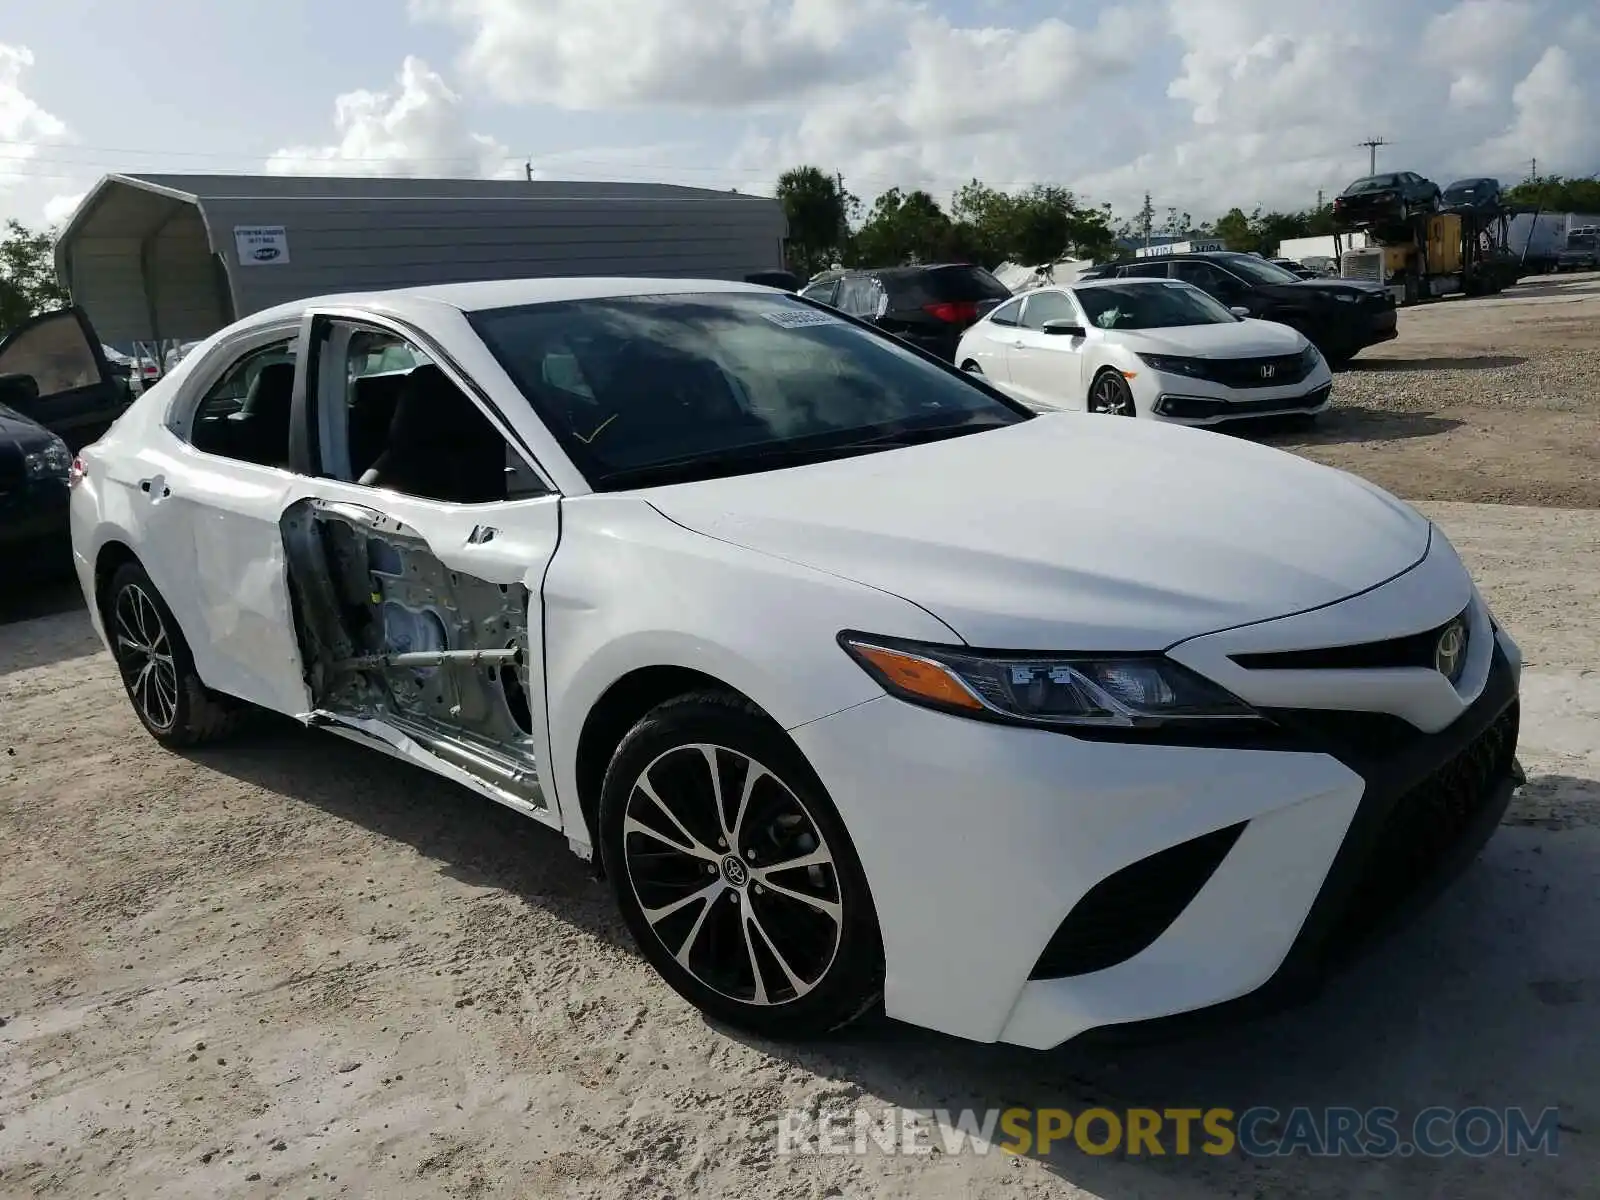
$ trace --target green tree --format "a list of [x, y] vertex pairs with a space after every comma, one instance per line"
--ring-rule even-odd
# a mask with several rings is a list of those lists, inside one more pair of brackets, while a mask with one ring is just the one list
[[1253, 223], [1260, 214], [1258, 208], [1251, 216], [1247, 216], [1242, 209], [1235, 207], [1219, 218], [1215, 225], [1214, 234], [1231, 250], [1249, 252], [1257, 249], [1258, 237]]
[[1037, 185], [1015, 193], [1006, 193], [974, 180], [956, 192], [951, 210], [958, 232], [963, 231], [976, 259], [991, 268], [1006, 260], [1032, 265], [1053, 262], [1064, 256], [1093, 257], [1106, 253], [1113, 244], [1109, 209], [1087, 209], [1080, 206], [1071, 190], [1051, 185]]
[[930, 194], [922, 190], [904, 191], [892, 188], [877, 197], [867, 218], [853, 239], [852, 258], [856, 266], [885, 266], [938, 261], [953, 257], [966, 257], [971, 251], [968, 231], [958, 229]]
[[55, 272], [52, 237], [48, 231], [34, 231], [14, 219], [7, 221], [0, 242], [0, 331], [8, 330], [36, 314], [68, 303], [69, 297], [58, 281]]
[[1535, 206], [1555, 212], [1600, 213], [1600, 175], [1568, 178], [1558, 175], [1532, 177], [1506, 190], [1506, 199], [1513, 204]]
[[815, 166], [799, 166], [786, 171], [779, 177], [776, 193], [783, 205], [789, 226], [788, 259], [791, 268], [804, 277], [830, 266], [841, 257], [849, 239], [849, 218], [856, 199], [843, 189], [840, 178]]

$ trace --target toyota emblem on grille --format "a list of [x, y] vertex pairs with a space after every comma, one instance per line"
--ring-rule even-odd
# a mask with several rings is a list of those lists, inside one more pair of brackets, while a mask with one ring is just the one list
[[1453, 683], [1457, 682], [1465, 662], [1467, 635], [1465, 623], [1459, 618], [1449, 624], [1441, 633], [1435, 649], [1434, 662], [1435, 668]]
[[1265, 364], [1260, 367], [1260, 376], [1264, 379], [1269, 379], [1274, 377], [1276, 372], [1275, 366], [1271, 364]]

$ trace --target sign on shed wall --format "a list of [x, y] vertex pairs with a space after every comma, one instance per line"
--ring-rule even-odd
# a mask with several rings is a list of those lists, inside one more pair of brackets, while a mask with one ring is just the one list
[[289, 248], [285, 226], [234, 226], [234, 233], [238, 262], [243, 266], [274, 265], [287, 265], [290, 261]]

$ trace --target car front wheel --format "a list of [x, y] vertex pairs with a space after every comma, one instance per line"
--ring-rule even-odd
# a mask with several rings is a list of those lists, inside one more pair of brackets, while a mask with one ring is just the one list
[[107, 591], [104, 618], [107, 636], [127, 694], [139, 720], [157, 741], [169, 747], [188, 747], [220, 739], [233, 731], [242, 712], [241, 705], [206, 688], [195, 671], [192, 655], [171, 612], [142, 567], [130, 562], [118, 568]]
[[642, 953], [674, 989], [713, 1019], [765, 1036], [805, 1038], [836, 1030], [875, 1006], [882, 994], [883, 957], [872, 901], [851, 841], [820, 781], [784, 732], [742, 698], [719, 692], [701, 692], [665, 702], [640, 720], [619, 745], [601, 785], [600, 837], [603, 862], [626, 923]]
[[1090, 412], [1116, 416], [1137, 417], [1137, 410], [1133, 393], [1120, 372], [1107, 369], [1096, 376], [1090, 386], [1088, 397], [1088, 408]]

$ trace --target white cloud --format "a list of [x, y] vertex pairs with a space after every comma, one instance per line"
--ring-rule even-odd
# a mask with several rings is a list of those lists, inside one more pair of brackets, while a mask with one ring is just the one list
[[674, 0], [411, 0], [412, 12], [419, 17], [449, 21], [470, 31], [460, 70], [503, 101], [547, 103], [574, 109], [668, 105], [691, 107], [747, 105], [785, 100], [870, 73], [876, 60], [864, 31], [908, 10], [906, 0], [730, 0], [690, 5]]
[[[416, 174], [518, 172], [502, 144], [470, 130], [465, 105], [482, 100], [615, 115], [623, 145], [544, 155], [529, 145], [538, 174], [643, 178], [760, 190], [784, 168], [807, 161], [843, 173], [847, 186], [866, 199], [891, 186], [926, 187], [942, 198], [973, 176], [1001, 185], [1060, 182], [1129, 214], [1149, 191], [1154, 204], [1212, 217], [1228, 207], [1298, 208], [1335, 193], [1368, 167], [1363, 138], [1383, 136], [1380, 165], [1419, 171], [1439, 180], [1487, 174], [1514, 181], [1537, 156], [1541, 170], [1584, 175], [1600, 169], [1600, 72], [1600, 31], [1591, 0], [1204, 0], [1109, 0], [1088, 18], [1075, 6], [981, 0], [957, 13], [949, 0], [736, 0], [688, 6], [677, 0], [409, 0], [415, 18], [460, 29], [465, 41], [451, 77], [470, 95], [463, 101], [425, 65], [409, 59], [397, 89], [339, 97], [337, 145], [280, 151], [273, 170], [403, 171]], [[728, 117], [745, 120], [747, 133], [729, 146]]]
[[356, 90], [336, 97], [334, 125], [339, 140], [331, 145], [287, 147], [274, 152], [265, 165], [271, 174], [510, 177], [523, 171], [502, 142], [469, 130], [461, 99], [423, 60], [407, 56], [391, 91]]
[[29, 47], [0, 43], [0, 190], [15, 185], [29, 178], [24, 164], [36, 157], [42, 146], [69, 140], [70, 134], [64, 122], [42, 108], [23, 92], [23, 76], [34, 64], [34, 56]]
[[1480, 151], [1487, 160], [1540, 160], [1542, 171], [1560, 171], [1563, 165], [1586, 162], [1600, 166], [1600, 127], [1594, 116], [1600, 109], [1600, 91], [1593, 68], [1581, 67], [1574, 55], [1561, 45], [1551, 45], [1511, 93], [1515, 117], [1510, 127], [1484, 144]]
[[43, 207], [43, 220], [46, 227], [54, 228], [63, 224], [71, 217], [86, 196], [85, 191], [72, 194], [59, 194], [51, 197]]

